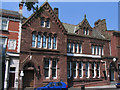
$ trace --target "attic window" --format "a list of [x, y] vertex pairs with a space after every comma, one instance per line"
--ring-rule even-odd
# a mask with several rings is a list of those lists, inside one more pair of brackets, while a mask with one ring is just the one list
[[46, 27], [49, 28], [50, 28], [50, 19], [47, 19], [46, 23]]
[[84, 35], [89, 35], [89, 32], [88, 27], [86, 30], [84, 27], [83, 32]]
[[44, 18], [41, 18], [41, 27], [45, 27], [45, 22]]

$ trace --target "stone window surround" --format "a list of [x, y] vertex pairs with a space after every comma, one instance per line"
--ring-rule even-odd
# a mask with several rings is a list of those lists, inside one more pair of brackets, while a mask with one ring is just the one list
[[[35, 47], [32, 48], [41, 48], [42, 50], [42, 48], [45, 49], [50, 49], [57, 50], [57, 34], [53, 34], [51, 33], [47, 34], [45, 31], [44, 33], [40, 32], [37, 33], [37, 31], [33, 31], [32, 34], [35, 33], [36, 37], [35, 43]], [[42, 35], [41, 36], [41, 47], [37, 47], [38, 34]], [[43, 47], [43, 35], [46, 35], [46, 47], [44, 48]], [[50, 34], [52, 39], [51, 40], [51, 48], [48, 48], [48, 40]], [[53, 40], [55, 36], [56, 38], [56, 48], [53, 49]], [[32, 45], [31, 44], [31, 46], [32, 46]]]

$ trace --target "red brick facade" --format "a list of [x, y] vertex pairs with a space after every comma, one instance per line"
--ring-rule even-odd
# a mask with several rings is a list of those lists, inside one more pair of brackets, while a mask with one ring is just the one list
[[[24, 23], [22, 26], [22, 31], [20, 61], [20, 69], [19, 86], [20, 88], [29, 87], [39, 87], [53, 81], [56, 82], [61, 80], [71, 86], [79, 86], [82, 84], [88, 85], [89, 86], [94, 85], [98, 83], [101, 83], [100, 85], [104, 85], [102, 83], [107, 84], [109, 84], [110, 78], [111, 78], [110, 71], [111, 69], [116, 71], [114, 71], [115, 76], [111, 79], [117, 80], [117, 70], [116, 72], [117, 67], [115, 67], [117, 62], [113, 62], [113, 57], [110, 56], [110, 40], [102, 37], [102, 36], [90, 27], [86, 18], [86, 16], [81, 25], [76, 26], [76, 27], [80, 28], [73, 33], [68, 33], [69, 31], [68, 32], [65, 26], [63, 26], [63, 25], [55, 14], [55, 13], [47, 2], [46, 2], [40, 7], [44, 10], [38, 13], [35, 13], [31, 15]], [[55, 50], [52, 46], [49, 50], [49, 40], [51, 40], [52, 38], [52, 43], [51, 43], [53, 47], [55, 43], [56, 42], [56, 46]], [[82, 62], [82, 76], [81, 79], [79, 75], [80, 73], [80, 62]], [[82, 34], [84, 28], [89, 30], [89, 34], [84, 35], [83, 32]], [[70, 49], [70, 52], [67, 52], [67, 48]], [[97, 33], [97, 36], [93, 35], [93, 31], [95, 34]], [[47, 27], [48, 22], [50, 25], [50, 27]], [[38, 41], [41, 45], [41, 47], [37, 47], [39, 46]], [[88, 73], [88, 77], [86, 77], [86, 73]], [[49, 39], [50, 34], [51, 35], [51, 39]], [[56, 37], [56, 41], [54, 40], [54, 37]], [[31, 75], [32, 79], [28, 79], [30, 78]], [[43, 17], [44, 21], [42, 22]], [[40, 39], [39, 41], [39, 37], [41, 37]], [[111, 67], [110, 69], [110, 65], [112, 65]], [[68, 73], [70, 70], [70, 74]], [[30, 76], [28, 76], [28, 72], [29, 74]], [[43, 47], [46, 46], [46, 48]], [[70, 45], [67, 44], [69, 43]], [[77, 45], [82, 45], [80, 46]], [[80, 50], [81, 47], [81, 52]], [[55, 72], [53, 71], [56, 70]]]

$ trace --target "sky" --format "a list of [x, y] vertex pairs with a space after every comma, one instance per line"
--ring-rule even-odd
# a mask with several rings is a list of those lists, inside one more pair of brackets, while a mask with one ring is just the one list
[[[91, 26], [94, 27], [94, 22], [98, 20], [99, 19], [106, 19], [107, 27], [108, 30], [116, 30], [117, 32], [118, 28], [118, 2], [49, 2], [49, 3], [53, 9], [56, 8], [54, 7], [59, 8], [59, 18], [61, 22], [77, 25], [79, 23], [84, 19], [84, 15], [86, 14], [86, 17]], [[0, 8], [10, 10], [19, 11], [19, 2], [2, 2], [2, 7]], [[26, 7], [24, 7], [23, 10], [23, 16], [28, 17], [32, 14], [32, 11], [27, 11]], [[39, 1], [38, 6], [40, 6], [45, 2], [40, 2]]]

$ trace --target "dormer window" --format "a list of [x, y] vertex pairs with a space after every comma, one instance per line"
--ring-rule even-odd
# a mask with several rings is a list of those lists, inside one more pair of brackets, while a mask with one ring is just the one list
[[88, 27], [86, 30], [84, 27], [83, 32], [84, 35], [89, 35], [89, 32]]
[[50, 28], [50, 19], [47, 19], [46, 23], [46, 27], [49, 28]]
[[44, 18], [41, 18], [41, 27], [45, 27], [45, 22]]

